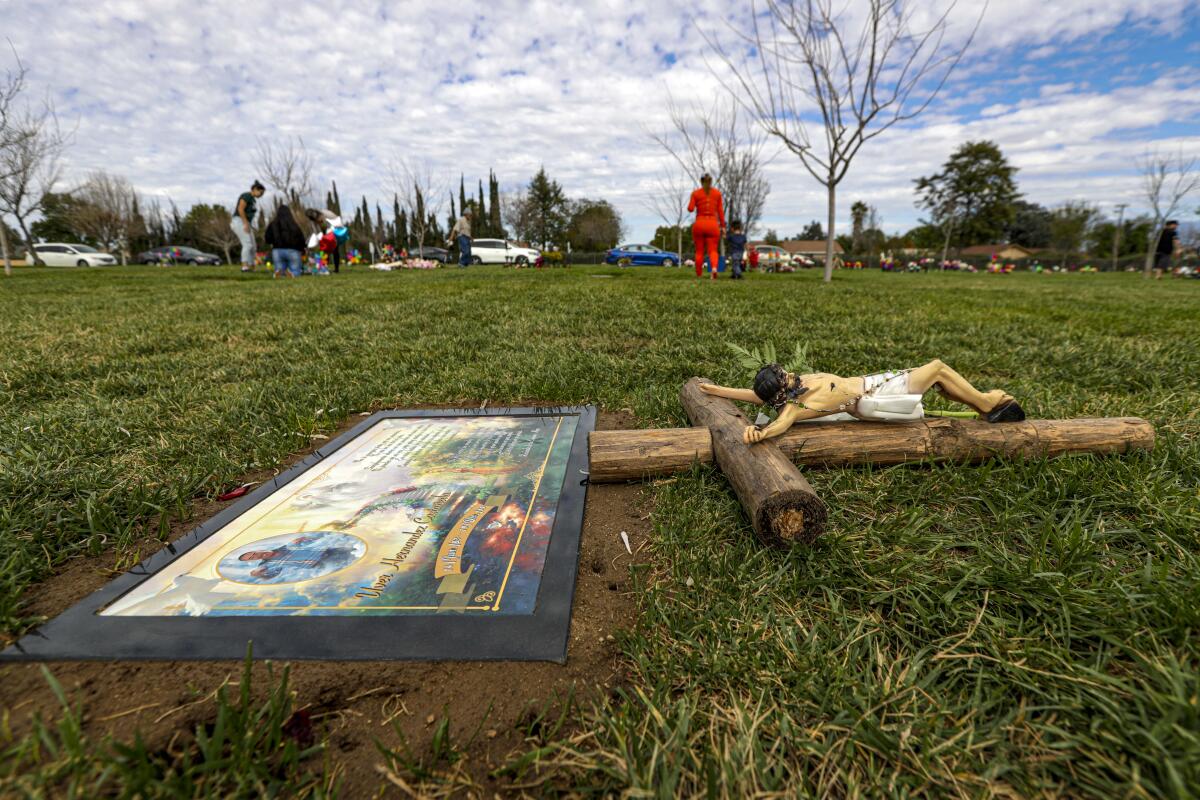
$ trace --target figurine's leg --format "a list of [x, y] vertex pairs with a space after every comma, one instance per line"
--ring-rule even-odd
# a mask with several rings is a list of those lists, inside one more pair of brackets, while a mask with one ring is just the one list
[[940, 360], [936, 359], [909, 372], [908, 383], [910, 392], [923, 394], [931, 388], [935, 388], [948, 399], [965, 404], [981, 414], [986, 414], [1007, 400], [1013, 399], [1000, 389], [982, 393], [958, 373]]

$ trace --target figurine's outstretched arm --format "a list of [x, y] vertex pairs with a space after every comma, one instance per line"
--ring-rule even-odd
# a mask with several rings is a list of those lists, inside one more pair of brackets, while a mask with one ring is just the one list
[[699, 388], [707, 394], [733, 400], [758, 404], [762, 404], [762, 400], [750, 389], [746, 389], [725, 387], [713, 384], [702, 383]]
[[833, 413], [818, 411], [789, 403], [783, 407], [776, 419], [768, 425], [762, 428], [755, 426], [747, 426], [744, 431], [743, 441], [747, 444], [752, 444], [785, 433], [795, 422], [813, 419]]

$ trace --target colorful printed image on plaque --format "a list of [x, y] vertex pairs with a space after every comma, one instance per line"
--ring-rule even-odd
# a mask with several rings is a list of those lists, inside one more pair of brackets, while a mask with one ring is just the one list
[[384, 419], [207, 538], [100, 612], [103, 616], [365, 615], [455, 613], [525, 615], [533, 613], [578, 416], [534, 416], [422, 417]]

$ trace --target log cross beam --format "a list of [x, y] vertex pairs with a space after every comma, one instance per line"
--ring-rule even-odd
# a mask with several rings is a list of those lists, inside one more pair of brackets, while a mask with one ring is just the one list
[[693, 428], [592, 432], [589, 441], [590, 482], [618, 482], [663, 476], [689, 470], [694, 463], [716, 463], [732, 484], [758, 536], [765, 544], [780, 545], [809, 543], [823, 532], [827, 509], [794, 464], [811, 466], [888, 465], [936, 461], [970, 464], [996, 457], [1051, 458], [1071, 454], [1124, 454], [1153, 448], [1156, 433], [1148, 421], [1137, 418], [1103, 418], [1044, 420], [991, 424], [977, 420], [933, 418], [910, 422], [811, 422], [798, 424], [782, 436], [753, 445], [742, 443], [743, 429], [751, 422], [728, 400], [703, 394], [698, 385], [709, 380], [695, 377], [682, 387], [681, 400]]

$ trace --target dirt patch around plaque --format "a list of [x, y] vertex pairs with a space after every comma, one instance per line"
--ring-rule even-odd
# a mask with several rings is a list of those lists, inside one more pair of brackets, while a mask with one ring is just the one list
[[[447, 719], [451, 741], [460, 750], [462, 767], [482, 789], [503, 787], [490, 774], [528, 746], [527, 738], [539, 715], [553, 722], [571, 700], [583, 704], [623, 683], [616, 639], [633, 624], [637, 608], [630, 574], [651, 531], [649, 494], [641, 485], [593, 485], [588, 487], [566, 663], [497, 661], [479, 662], [299, 661], [289, 664], [295, 709], [303, 709], [329, 745], [329, 758], [349, 796], [364, 796], [380, 784], [378, 744], [394, 750], [404, 744], [416, 756], [429, 753], [434, 732]], [[168, 748], [213, 719], [215, 690], [226, 681], [235, 687], [242, 674], [242, 663], [232, 661], [56, 662], [48, 666], [73, 703], [83, 707], [86, 733], [97, 738], [107, 735], [126, 742], [138, 731], [150, 749]], [[113, 555], [71, 562], [53, 578], [30, 590], [30, 611], [52, 617], [107, 583], [126, 566]], [[61, 713], [37, 663], [0, 665], [0, 708], [6, 709], [15, 735], [28, 731], [35, 713], [52, 720]], [[189, 519], [175, 525], [170, 538], [178, 537], [229, 504], [198, 500]], [[263, 696], [281, 672], [281, 665], [256, 662], [251, 669], [255, 696]], [[629, 414], [599, 414], [596, 429], [622, 429], [635, 427]], [[247, 483], [269, 479], [276, 471], [262, 471], [245, 476]], [[316, 446], [296, 454], [281, 470], [306, 458]], [[627, 553], [619, 532], [627, 531], [634, 553]], [[159, 540], [147, 539], [145, 553], [161, 547]], [[353, 417], [338, 430], [339, 434], [361, 421]]]

